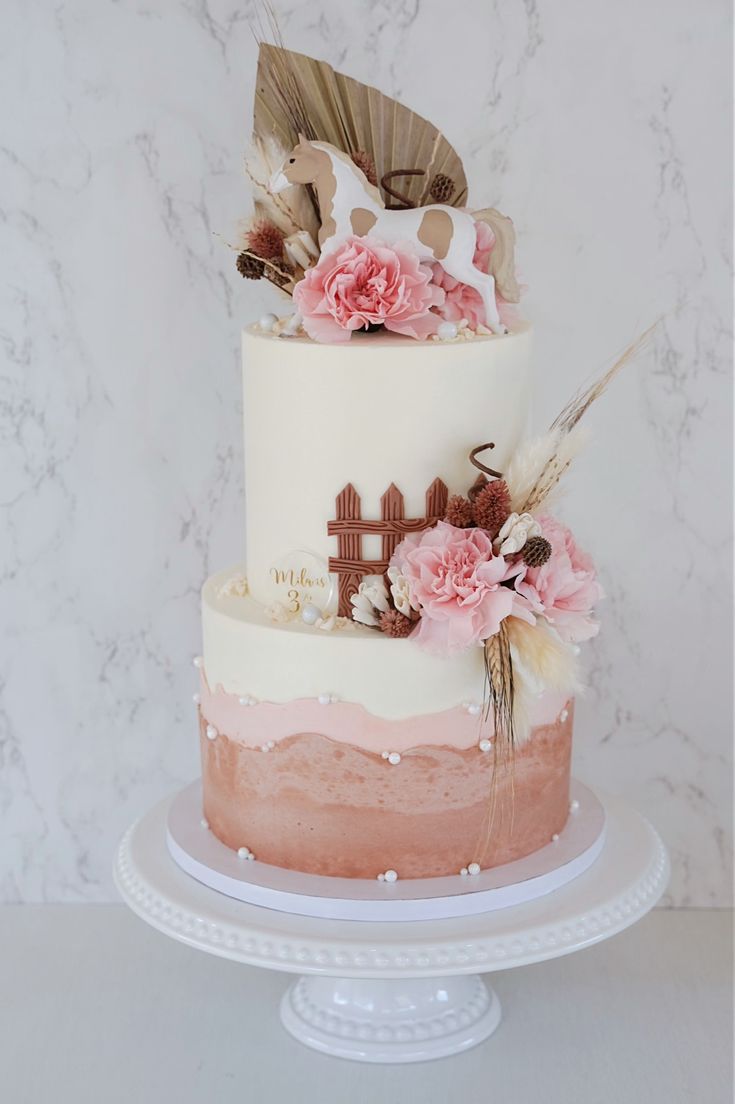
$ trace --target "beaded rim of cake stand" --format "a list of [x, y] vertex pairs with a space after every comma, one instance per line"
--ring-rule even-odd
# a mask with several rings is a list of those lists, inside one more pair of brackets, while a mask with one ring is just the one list
[[[130, 849], [136, 823], [125, 833], [119, 847], [114, 872], [117, 887], [132, 909], [159, 930], [181, 941], [205, 946], [211, 953], [253, 964], [285, 970], [337, 973], [343, 970], [358, 976], [387, 971], [393, 974], [440, 971], [448, 973], [486, 971], [539, 961], [605, 938], [630, 926], [654, 905], [664, 890], [669, 874], [668, 854], [655, 828], [641, 818], [650, 838], [652, 856], [644, 871], [624, 892], [603, 905], [586, 910], [579, 919], [538, 924], [520, 935], [424, 944], [420, 949], [413, 947], [333, 947], [318, 938], [284, 938], [255, 931], [247, 934], [237, 927], [220, 921], [212, 922], [168, 899], [139, 874]], [[360, 922], [354, 922], [358, 942]]]

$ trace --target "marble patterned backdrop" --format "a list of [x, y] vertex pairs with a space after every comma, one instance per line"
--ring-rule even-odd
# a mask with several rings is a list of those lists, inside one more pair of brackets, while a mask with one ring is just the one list
[[[239, 0], [7, 0], [2, 50], [2, 317], [0, 527], [0, 896], [9, 901], [110, 900], [112, 851], [127, 823], [198, 772], [191, 658], [199, 648], [198, 589], [208, 573], [238, 560], [244, 547], [238, 329], [276, 301], [257, 285], [241, 281], [216, 233], [228, 237], [249, 203], [241, 166], [253, 95], [256, 5]], [[730, 713], [730, 15], [726, 0], [564, 0], [363, 0], [276, 1], [286, 41], [398, 96], [436, 122], [464, 155], [474, 198], [512, 212], [519, 233], [521, 268], [530, 288], [525, 311], [536, 323], [537, 423], [540, 427], [572, 390], [660, 314], [664, 319], [653, 345], [592, 416], [596, 440], [572, 481], [564, 513], [599, 560], [605, 583], [604, 631], [587, 653], [591, 688], [578, 713], [576, 771], [585, 779], [625, 795], [657, 823], [674, 857], [669, 905], [721, 905], [729, 902]]]

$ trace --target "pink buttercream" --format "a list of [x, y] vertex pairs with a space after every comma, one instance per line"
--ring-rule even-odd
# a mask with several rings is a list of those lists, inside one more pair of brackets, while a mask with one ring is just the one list
[[[314, 732], [295, 733], [267, 754], [246, 746], [222, 731], [213, 741], [207, 738], [204, 717], [200, 724], [204, 813], [212, 833], [230, 848], [249, 847], [261, 862], [317, 874], [374, 879], [379, 872], [393, 867], [403, 879], [456, 874], [472, 860], [487, 868], [518, 859], [548, 844], [555, 833], [561, 832], [568, 817], [570, 761], [573, 709], [552, 725], [535, 728], [527, 742], [516, 751], [512, 771], [478, 748], [416, 747], [395, 765], [344, 740], [338, 743]], [[319, 707], [326, 714], [337, 707]]]
[[365, 328], [371, 324], [383, 324], [387, 330], [417, 338], [424, 338], [435, 332], [441, 319], [430, 310], [444, 303], [444, 291], [432, 281], [431, 268], [421, 264], [410, 248], [397, 245], [389, 247], [354, 236], [334, 251], [320, 257], [318, 263], [307, 271], [293, 291], [294, 303], [302, 316], [304, 329], [316, 341], [332, 343], [349, 341], [352, 331]]
[[[202, 672], [200, 695], [202, 716], [220, 732], [251, 748], [273, 741], [277, 743], [293, 735], [305, 732], [317, 733], [339, 743], [348, 743], [362, 750], [379, 753], [385, 750], [403, 752], [419, 746], [450, 746], [456, 749], [468, 749], [493, 733], [492, 715], [487, 720], [461, 706], [438, 713], [421, 715], [396, 720], [375, 716], [359, 704], [339, 701], [322, 706], [317, 699], [299, 699], [284, 703], [262, 702], [252, 705], [241, 704], [238, 696], [224, 691], [221, 687], [211, 690]], [[568, 704], [567, 695], [546, 693], [535, 702], [530, 719], [532, 726], [552, 724]]]

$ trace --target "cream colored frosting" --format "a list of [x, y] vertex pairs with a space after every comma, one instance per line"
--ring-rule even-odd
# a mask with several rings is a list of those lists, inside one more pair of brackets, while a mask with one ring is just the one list
[[[251, 597], [238, 597], [227, 591], [228, 580], [243, 570], [242, 565], [209, 578], [202, 593], [204, 670], [209, 687], [237, 697], [250, 696], [260, 702], [285, 703], [328, 696], [362, 707], [375, 717], [395, 720], [437, 714], [466, 705], [477, 706], [482, 700], [485, 674], [482, 648], [447, 659], [427, 654], [409, 640], [394, 640], [372, 629], [356, 626], [348, 631], [325, 632], [296, 621], [278, 625], [270, 621], [263, 607]], [[564, 702], [549, 697], [532, 720], [536, 724], [552, 723]]]
[[[250, 326], [243, 334], [245, 461], [248, 579], [251, 595], [263, 604], [286, 600], [292, 572], [312, 581], [312, 597], [322, 610], [336, 606], [334, 580], [325, 579], [328, 557], [337, 554], [337, 538], [327, 536], [327, 522], [334, 517], [336, 496], [350, 482], [361, 497], [363, 518], [379, 519], [381, 495], [395, 482], [405, 498], [405, 517], [424, 517], [426, 489], [439, 476], [453, 493], [465, 492], [477, 474], [468, 461], [469, 449], [492, 440], [497, 448], [482, 459], [502, 471], [524, 431], [530, 400], [530, 327], [524, 323], [512, 334], [452, 342], [418, 342], [385, 334], [355, 335], [348, 346], [324, 345], [300, 338], [280, 339]], [[363, 538], [363, 555], [368, 559], [380, 554], [380, 537]], [[363, 645], [352, 646], [340, 638], [338, 651], [347, 650], [349, 666]], [[314, 642], [313, 647], [328, 653], [335, 645]], [[443, 677], [444, 664], [438, 662], [433, 677]], [[301, 600], [309, 588], [309, 582], [298, 589]]]

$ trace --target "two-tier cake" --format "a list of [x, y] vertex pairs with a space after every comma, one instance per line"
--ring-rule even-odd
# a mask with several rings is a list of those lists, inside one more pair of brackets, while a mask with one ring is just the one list
[[294, 300], [284, 317], [266, 316], [243, 331], [247, 562], [209, 578], [203, 590], [203, 650], [199, 702], [204, 814], [214, 836], [243, 857], [302, 872], [384, 880], [472, 874], [538, 851], [562, 831], [568, 817], [572, 726], [579, 643], [598, 631], [591, 612], [601, 593], [591, 561], [551, 511], [553, 493], [580, 446], [579, 420], [602, 384], [570, 403], [542, 438], [524, 440], [531, 388], [531, 328], [520, 319], [512, 223], [493, 208], [472, 211], [460, 158], [435, 128], [397, 103], [309, 58], [263, 45], [258, 72], [254, 143], [248, 169], [257, 208], [238, 251], [238, 269], [245, 277], [269, 279]]

